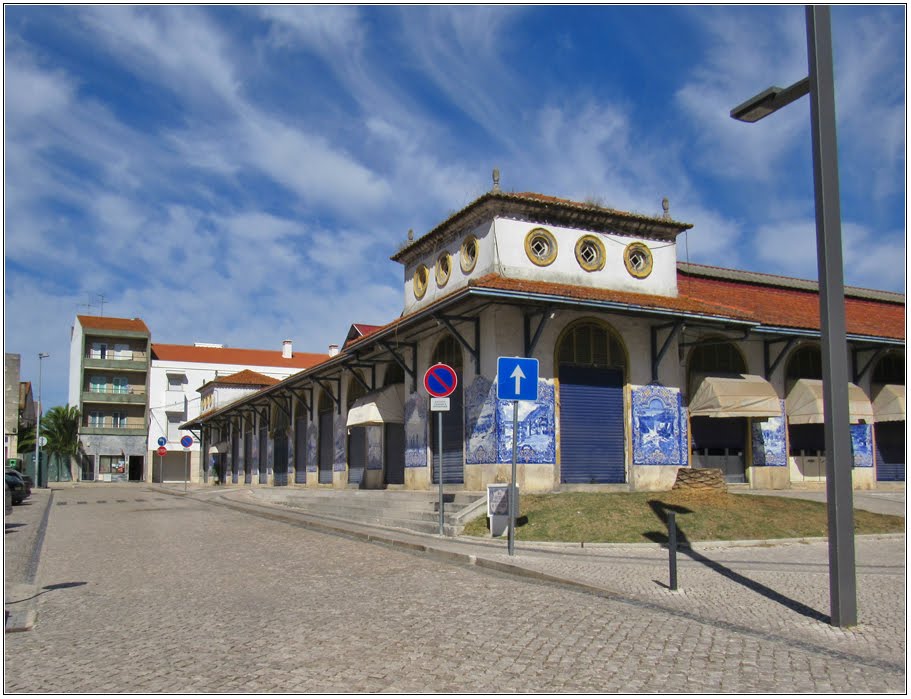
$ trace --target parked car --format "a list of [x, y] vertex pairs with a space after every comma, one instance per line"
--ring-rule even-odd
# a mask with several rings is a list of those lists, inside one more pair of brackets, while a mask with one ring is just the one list
[[28, 475], [21, 472], [15, 469], [9, 468], [6, 470], [18, 476], [22, 480], [26, 487], [27, 495], [30, 495], [34, 485], [33, 479]]
[[9, 515], [12, 511], [12, 492], [8, 484], [5, 482], [5, 515]]
[[23, 480], [19, 477], [15, 471], [7, 470], [5, 474], [5, 480], [6, 486], [10, 489], [11, 493], [12, 505], [20, 505], [30, 494], [26, 490], [26, 486]]

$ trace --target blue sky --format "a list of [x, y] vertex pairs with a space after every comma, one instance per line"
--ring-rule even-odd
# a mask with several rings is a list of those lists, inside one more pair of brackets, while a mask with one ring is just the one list
[[[278, 350], [287, 337], [299, 351], [321, 352], [342, 341], [351, 322], [383, 324], [397, 317], [403, 308], [402, 268], [389, 260], [412, 227], [419, 236], [490, 188], [492, 168], [499, 167], [503, 190], [542, 192], [646, 214], [661, 214], [661, 197], [669, 197], [672, 217], [695, 224], [678, 246], [681, 260], [816, 279], [814, 210], [807, 98], [752, 126], [729, 119], [729, 109], [770, 85], [787, 86], [807, 75], [804, 7], [326, 6], [4, 6], [4, 150], [5, 352], [21, 353], [23, 380], [37, 380], [37, 352], [51, 353], [43, 367], [43, 405], [65, 404], [70, 328], [78, 312], [103, 315], [143, 318], [158, 342], [189, 344], [195, 341]], [[832, 11], [846, 284], [905, 291], [905, 12], [902, 6], [834, 7]]]

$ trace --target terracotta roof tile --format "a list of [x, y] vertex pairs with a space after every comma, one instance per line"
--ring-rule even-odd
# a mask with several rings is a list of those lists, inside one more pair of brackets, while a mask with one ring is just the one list
[[232, 385], [265, 386], [270, 386], [279, 383], [279, 379], [262, 374], [245, 368], [245, 370], [226, 376], [217, 377], [208, 383]]
[[321, 354], [294, 352], [291, 358], [283, 358], [281, 350], [267, 350], [207, 347], [153, 343], [151, 347], [153, 360], [256, 366], [283, 367], [290, 369], [306, 369], [328, 359], [328, 354]]
[[[819, 294], [813, 291], [721, 278], [713, 278], [687, 274], [680, 272], [678, 276], [678, 292], [691, 299], [708, 302], [723, 298], [725, 303], [750, 314], [764, 325], [779, 327], [819, 330]], [[905, 339], [905, 304], [900, 303], [848, 297], [845, 305], [847, 333], [852, 334], [898, 339]]]
[[725, 317], [740, 320], [755, 321], [753, 314], [747, 310], [720, 303], [714, 300], [705, 300], [680, 296], [674, 297], [653, 295], [556, 283], [500, 277], [494, 273], [472, 281], [471, 287], [553, 295], [582, 300], [613, 302], [656, 309]]
[[145, 323], [140, 319], [136, 318], [132, 319], [122, 318], [76, 315], [79, 322], [83, 328], [88, 328], [100, 330], [140, 332], [146, 333], [150, 332]]

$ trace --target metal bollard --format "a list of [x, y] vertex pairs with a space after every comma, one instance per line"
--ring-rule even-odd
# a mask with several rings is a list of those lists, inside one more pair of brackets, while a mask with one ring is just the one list
[[676, 559], [677, 553], [677, 531], [675, 517], [675, 513], [671, 512], [668, 515], [668, 536], [670, 587], [671, 590], [677, 590], [677, 563]]

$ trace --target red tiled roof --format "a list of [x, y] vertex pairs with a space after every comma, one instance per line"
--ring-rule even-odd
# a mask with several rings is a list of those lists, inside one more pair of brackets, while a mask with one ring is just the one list
[[247, 369], [227, 376], [216, 377], [210, 383], [233, 385], [264, 386], [270, 386], [279, 383], [279, 379], [272, 377]]
[[[716, 299], [723, 299], [725, 303], [751, 315], [764, 325], [769, 326], [819, 330], [819, 294], [813, 291], [728, 279], [704, 277], [680, 272], [678, 276], [678, 292], [685, 297], [704, 302], [712, 302]], [[898, 339], [905, 339], [905, 304], [852, 297], [847, 297], [845, 307], [847, 333], [852, 334]]]
[[491, 274], [472, 281], [471, 287], [561, 296], [581, 300], [612, 302], [657, 309], [723, 317], [749, 321], [755, 320], [751, 312], [711, 300], [703, 300], [679, 296], [675, 297], [661, 296], [556, 283], [502, 277], [495, 274]]
[[88, 328], [100, 330], [117, 331], [143, 332], [148, 334], [150, 332], [148, 328], [142, 320], [137, 318], [132, 319], [122, 318], [77, 315], [77, 318], [83, 328]]
[[291, 358], [284, 358], [280, 350], [266, 350], [230, 348], [206, 347], [153, 343], [151, 347], [153, 360], [176, 361], [216, 364], [229, 364], [253, 366], [286, 367], [290, 369], [306, 369], [328, 359], [328, 354], [321, 354], [294, 352]]

